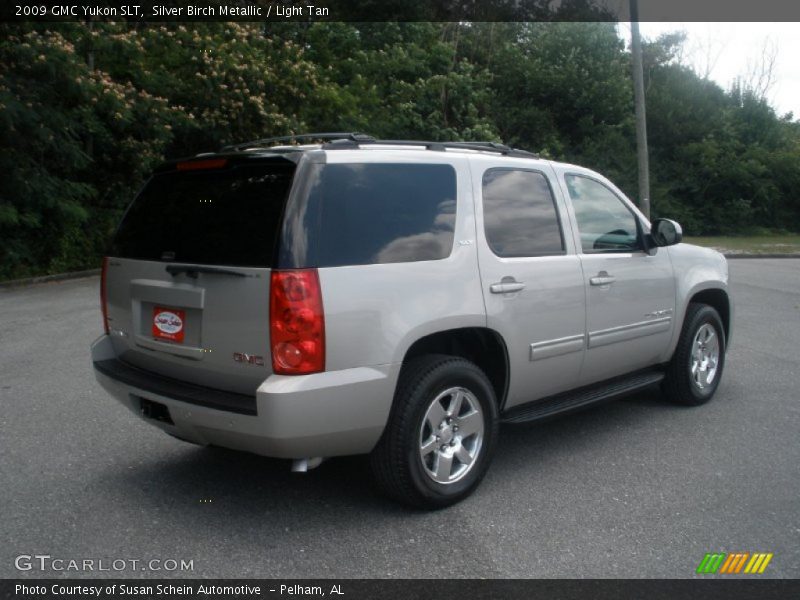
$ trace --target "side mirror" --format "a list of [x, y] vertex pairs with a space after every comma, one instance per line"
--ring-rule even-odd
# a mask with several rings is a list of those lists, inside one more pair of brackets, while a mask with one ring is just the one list
[[682, 227], [674, 220], [660, 218], [653, 221], [651, 229], [650, 236], [654, 245], [659, 247], [675, 245], [682, 241]]

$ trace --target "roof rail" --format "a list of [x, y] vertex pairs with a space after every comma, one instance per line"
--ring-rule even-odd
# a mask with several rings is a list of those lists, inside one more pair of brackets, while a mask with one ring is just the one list
[[533, 158], [539, 158], [539, 155], [528, 151], [514, 148], [499, 143], [487, 141], [461, 142], [446, 142], [415, 140], [385, 140], [366, 137], [365, 139], [337, 139], [323, 145], [324, 149], [344, 149], [368, 145], [418, 146], [433, 151], [444, 151], [449, 148], [493, 152], [512, 157]]
[[367, 134], [356, 132], [329, 132], [325, 133], [312, 133], [263, 138], [222, 147], [221, 152], [232, 151], [239, 151], [251, 148], [267, 147], [271, 144], [282, 142], [317, 141], [324, 142], [323, 149], [340, 149], [357, 148], [364, 145], [386, 145], [423, 147], [428, 150], [437, 151], [444, 151], [448, 149], [456, 149], [492, 152], [511, 157], [534, 158], [539, 158], [539, 155], [525, 150], [510, 147], [504, 144], [488, 141], [447, 142], [414, 140], [381, 140]]
[[266, 146], [275, 142], [288, 142], [292, 143], [300, 141], [310, 141], [317, 140], [322, 141], [345, 140], [353, 142], [370, 142], [375, 139], [371, 136], [357, 132], [326, 132], [322, 133], [313, 133], [263, 138], [225, 146], [219, 151], [238, 151], [246, 149]]
[[496, 152], [505, 155], [517, 157], [532, 158], [541, 158], [538, 154], [525, 150], [511, 147], [502, 143], [492, 142], [478, 141], [476, 142], [454, 142], [446, 144], [448, 147], [464, 149], [473, 149], [492, 152]]

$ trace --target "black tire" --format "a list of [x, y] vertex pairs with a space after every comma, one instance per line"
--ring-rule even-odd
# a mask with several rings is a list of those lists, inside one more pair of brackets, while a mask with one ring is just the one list
[[[370, 457], [371, 470], [378, 485], [385, 494], [408, 506], [432, 509], [445, 507], [460, 501], [474, 491], [486, 473], [494, 451], [498, 429], [498, 408], [492, 385], [481, 369], [465, 359], [443, 355], [428, 355], [413, 359], [403, 366], [396, 391], [392, 410], [385, 431]], [[420, 453], [420, 443], [428, 410], [439, 395], [454, 387], [467, 389], [472, 395], [470, 402], [479, 404], [483, 419], [483, 437], [473, 462], [460, 479], [450, 483], [438, 483], [428, 474]], [[432, 454], [440, 454], [437, 448]]]
[[[713, 396], [720, 382], [724, 368], [726, 343], [724, 330], [720, 316], [714, 308], [706, 304], [689, 303], [678, 344], [671, 360], [667, 366], [662, 384], [662, 390], [666, 398], [673, 403], [689, 406], [697, 406], [708, 402]], [[696, 384], [692, 375], [693, 347], [697, 332], [706, 325], [712, 326], [719, 342], [719, 348], [716, 374], [710, 383], [701, 388]]]

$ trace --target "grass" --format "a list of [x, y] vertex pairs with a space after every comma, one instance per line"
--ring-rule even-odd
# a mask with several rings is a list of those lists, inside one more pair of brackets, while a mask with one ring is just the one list
[[779, 235], [733, 236], [693, 237], [685, 237], [684, 241], [688, 243], [711, 248], [727, 253], [736, 254], [772, 254], [776, 253], [787, 254], [800, 254], [800, 234], [785, 234]]

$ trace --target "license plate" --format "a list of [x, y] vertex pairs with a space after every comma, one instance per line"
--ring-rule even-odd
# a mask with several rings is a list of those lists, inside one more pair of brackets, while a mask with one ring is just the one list
[[185, 310], [179, 309], [156, 306], [153, 310], [152, 334], [155, 340], [166, 340], [176, 343], [183, 343], [184, 337], [185, 315]]

